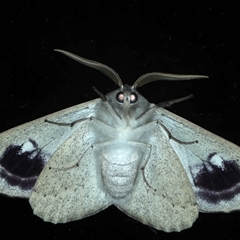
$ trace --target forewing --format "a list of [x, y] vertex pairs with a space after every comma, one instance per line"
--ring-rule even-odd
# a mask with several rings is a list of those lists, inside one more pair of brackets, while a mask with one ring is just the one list
[[21, 197], [29, 197], [33, 187], [40, 173], [48, 161], [54, 153], [61, 145], [82, 123], [80, 122], [72, 127], [68, 126], [61, 126], [45, 122], [45, 119], [57, 122], [61, 122], [70, 123], [77, 120], [90, 117], [96, 110], [100, 100], [97, 99], [92, 101], [77, 105], [49, 115], [40, 118], [8, 130], [0, 134], [0, 193], [10, 196]]
[[[151, 226], [159, 230], [162, 230], [167, 232], [178, 231], [191, 227], [198, 215], [198, 208], [195, 196], [190, 183], [178, 157], [169, 143], [169, 140], [164, 136], [160, 127], [156, 125], [156, 129], [153, 131], [153, 135], [150, 142], [151, 146], [151, 152], [144, 173], [146, 180], [143, 177], [140, 169], [132, 192], [127, 199], [120, 201], [115, 205], [125, 213], [143, 223]], [[150, 188], [146, 183], [147, 181], [150, 186]]]
[[96, 138], [96, 134], [92, 125], [92, 120], [87, 120], [68, 138], [54, 154], [40, 175], [35, 185], [32, 193], [30, 197], [30, 202], [35, 214], [47, 221], [55, 223], [63, 223], [83, 218], [96, 213], [104, 209], [112, 204], [108, 197], [102, 184], [100, 164], [92, 146]]
[[236, 145], [200, 127], [164, 109], [160, 108], [157, 111], [157, 118], [168, 130], [175, 139], [186, 142], [197, 141], [196, 143], [186, 144], [171, 139], [170, 143], [176, 153], [181, 161], [187, 173], [196, 195], [200, 211], [207, 212], [213, 212], [218, 211], [227, 212], [240, 209], [240, 148]]

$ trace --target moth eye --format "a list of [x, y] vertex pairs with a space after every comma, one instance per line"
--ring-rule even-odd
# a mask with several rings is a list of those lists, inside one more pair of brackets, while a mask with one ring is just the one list
[[138, 98], [137, 94], [133, 92], [132, 94], [131, 92], [130, 99], [130, 103], [136, 103], [138, 99]]
[[124, 96], [123, 92], [119, 92], [118, 94], [117, 92], [116, 99], [117, 101], [121, 103], [125, 102], [124, 101]]

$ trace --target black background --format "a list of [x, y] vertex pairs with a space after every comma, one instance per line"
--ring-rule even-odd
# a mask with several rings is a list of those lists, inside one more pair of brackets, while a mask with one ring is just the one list
[[[93, 85], [105, 94], [117, 86], [101, 73], [81, 65], [54, 51], [54, 48], [68, 50], [86, 58], [104, 63], [117, 71], [125, 83], [131, 84], [142, 74], [154, 71], [208, 75], [210, 79], [181, 82], [154, 82], [138, 90], [151, 102], [156, 103], [184, 96], [193, 93], [195, 98], [173, 106], [170, 110], [175, 113], [235, 143], [240, 145], [239, 68], [239, 19], [236, 7], [227, 3], [207, 4], [190, 2], [185, 4], [177, 3], [168, 4], [158, 1], [114, 1], [107, 3], [94, 0], [85, 2], [81, 1], [76, 2], [70, 1], [51, 3], [47, 1], [17, 1], [1, 7], [1, 49], [0, 68], [1, 77], [0, 108], [0, 132], [20, 124], [70, 106], [99, 97], [92, 89]], [[17, 234], [17, 238], [32, 239], [38, 237], [44, 239], [198, 239], [239, 239], [240, 216], [238, 212], [227, 214], [200, 214], [193, 227], [178, 233], [166, 233], [152, 229], [132, 219], [113, 207], [91, 217], [66, 224], [56, 225], [44, 222], [33, 214], [28, 201], [0, 196], [0, 204], [1, 210], [0, 239], [11, 239]]]

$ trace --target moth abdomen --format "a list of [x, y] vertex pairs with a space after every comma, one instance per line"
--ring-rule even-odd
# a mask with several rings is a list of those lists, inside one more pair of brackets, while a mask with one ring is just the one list
[[139, 168], [139, 164], [141, 161], [142, 157], [136, 149], [130, 144], [125, 144], [125, 147], [121, 147], [117, 144], [114, 144], [114, 148], [112, 145], [106, 147], [102, 150], [101, 157], [102, 162], [101, 167], [103, 184], [108, 193], [114, 198], [118, 199], [126, 197], [133, 189], [138, 172]]
[[102, 165], [102, 171], [103, 183], [108, 192], [113, 198], [117, 198], [117, 199], [126, 197], [131, 191], [133, 188], [136, 179], [138, 162], [131, 163], [126, 165], [119, 165], [111, 163], [106, 160], [105, 160]]

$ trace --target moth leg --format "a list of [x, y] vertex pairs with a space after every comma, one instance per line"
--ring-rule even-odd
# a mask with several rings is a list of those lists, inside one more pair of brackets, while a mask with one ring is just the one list
[[152, 150], [152, 145], [150, 144], [140, 142], [136, 142], [132, 141], [128, 143], [130, 143], [136, 145], [144, 146], [145, 147], [147, 146], [149, 150], [147, 155], [146, 158], [146, 159], [140, 169], [142, 174], [143, 180], [149, 188], [155, 190], [153, 191], [158, 191], [150, 185], [145, 175], [145, 169], [150, 158]]
[[148, 153], [146, 161], [142, 167], [141, 168], [142, 176], [144, 181], [149, 188], [154, 190], [156, 193], [157, 189], [154, 188], [149, 184], [147, 179], [145, 175], [145, 169], [148, 162], [150, 158], [152, 149], [152, 145], [148, 145], [150, 149], [149, 153]]
[[56, 122], [45, 119], [45, 122], [52, 124], [54, 124], [60, 126], [68, 126], [72, 127], [77, 123], [79, 123], [83, 121], [90, 120], [90, 118], [82, 118], [84, 119], [80, 119], [70, 123], [58, 122]]
[[187, 100], [191, 98], [193, 98], [193, 94], [190, 94], [190, 95], [180, 98], [171, 100], [169, 101], [162, 102], [156, 105], [159, 107], [163, 107], [163, 108], [172, 106], [173, 104], [181, 102]]
[[100, 96], [101, 100], [105, 102], [107, 100], [105, 95], [96, 88], [94, 87], [93, 86], [93, 90]]
[[198, 140], [196, 140], [188, 142], [183, 141], [178, 139], [174, 137], [168, 129], [160, 122], [158, 122], [159, 126], [160, 124], [161, 126], [166, 132], [169, 138], [170, 139], [171, 139], [179, 143], [180, 144], [191, 144], [198, 143]]
[[155, 110], [155, 108], [161, 107], [163, 108], [172, 106], [173, 104], [181, 102], [187, 100], [191, 98], [193, 98], [193, 94], [191, 94], [189, 95], [181, 98], [170, 100], [171, 101], [166, 101], [155, 105], [142, 114], [136, 118], [137, 120], [144, 119], [144, 117], [149, 117], [147, 116], [151, 113], [150, 112]]
[[98, 121], [99, 123], [109, 127], [113, 128], [113, 127], [96, 118], [94, 117], [88, 117], [90, 118], [85, 118], [74, 121], [70, 123], [58, 122], [56, 122], [45, 119], [45, 122], [52, 124], [54, 124], [60, 126], [67, 126], [72, 127], [76, 124], [81, 122], [89, 120], [92, 121]]
[[198, 141], [197, 140], [189, 142], [182, 141], [174, 137], [168, 129], [160, 122], [156, 120], [149, 122], [143, 125], [141, 125], [134, 129], [135, 131], [138, 130], [142, 131], [142, 127], [147, 127], [145, 126], [153, 124], [157, 124], [161, 125], [161, 126], [166, 132], [170, 140], [171, 139], [172, 139], [177, 142], [181, 144], [189, 144], [198, 143]]

